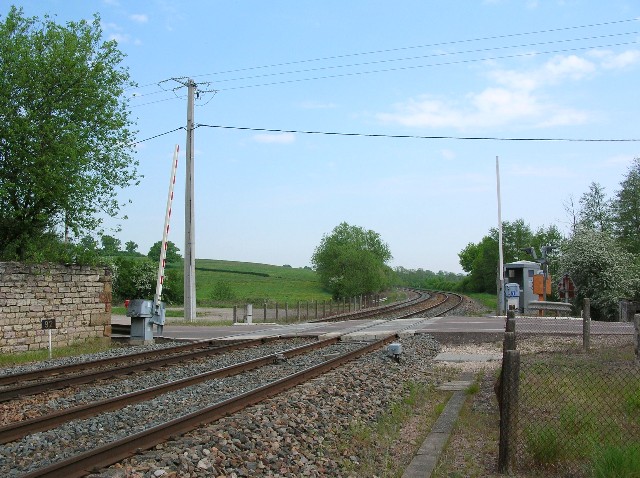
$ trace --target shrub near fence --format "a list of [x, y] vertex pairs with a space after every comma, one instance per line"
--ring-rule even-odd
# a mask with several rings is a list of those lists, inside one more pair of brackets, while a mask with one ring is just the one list
[[[535, 353], [520, 352], [519, 371], [516, 387], [515, 408], [510, 433], [511, 461], [503, 454], [510, 450], [501, 450], [500, 457], [505, 460], [501, 471], [513, 470], [521, 474], [536, 476], [609, 477], [640, 477], [640, 362], [634, 350], [639, 339], [628, 334], [615, 336], [593, 336], [584, 341], [580, 335], [557, 340], [546, 339], [547, 351]], [[508, 423], [507, 416], [501, 421]]]

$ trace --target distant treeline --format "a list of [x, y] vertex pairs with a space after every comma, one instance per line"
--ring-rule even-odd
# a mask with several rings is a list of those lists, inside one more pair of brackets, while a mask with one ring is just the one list
[[461, 286], [466, 276], [465, 274], [458, 274], [450, 272], [440, 271], [436, 273], [429, 270], [417, 269], [407, 269], [401, 266], [394, 269], [398, 285], [403, 286], [415, 287], [436, 290], [441, 290], [454, 291], [461, 290]]
[[254, 272], [250, 271], [243, 271], [223, 269], [214, 268], [196, 267], [195, 270], [205, 271], [218, 272], [236, 274], [252, 275], [256, 276], [265, 277], [270, 277], [269, 273]]

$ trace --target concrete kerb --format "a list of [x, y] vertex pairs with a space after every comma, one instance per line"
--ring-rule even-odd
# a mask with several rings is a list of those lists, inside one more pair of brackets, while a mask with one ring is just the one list
[[437, 463], [439, 458], [447, 443], [461, 409], [467, 397], [466, 390], [472, 382], [473, 374], [470, 372], [463, 372], [455, 382], [450, 389], [456, 389], [425, 440], [409, 465], [403, 473], [402, 478], [426, 478], [430, 477]]

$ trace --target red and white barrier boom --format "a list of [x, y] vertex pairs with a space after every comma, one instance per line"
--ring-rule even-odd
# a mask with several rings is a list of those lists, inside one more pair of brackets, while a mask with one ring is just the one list
[[164, 280], [164, 274], [166, 263], [167, 241], [173, 196], [178, 160], [179, 146], [176, 145], [172, 163], [171, 177], [162, 239], [156, 288], [156, 292], [153, 300], [139, 299], [130, 300], [127, 306], [127, 316], [131, 317], [131, 327], [130, 338], [132, 343], [146, 342], [153, 342], [153, 324], [157, 326], [158, 334], [162, 334], [165, 321], [165, 308], [164, 303], [160, 301]]
[[154, 304], [157, 309], [159, 307], [164, 280], [164, 276], [166, 264], [166, 258], [168, 243], [168, 237], [170, 225], [170, 221], [176, 176], [178, 164], [179, 145], [176, 145], [173, 157], [168, 196], [165, 217], [162, 240], [160, 251], [159, 265], [157, 278], [156, 291], [154, 298]]

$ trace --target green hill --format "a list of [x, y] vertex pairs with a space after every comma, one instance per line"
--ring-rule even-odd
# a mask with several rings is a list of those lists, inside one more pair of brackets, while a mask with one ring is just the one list
[[315, 271], [309, 269], [244, 262], [201, 259], [196, 259], [196, 298], [198, 306], [233, 305], [233, 303], [266, 301], [293, 304], [299, 301], [327, 300], [331, 298], [330, 294], [322, 288]]

